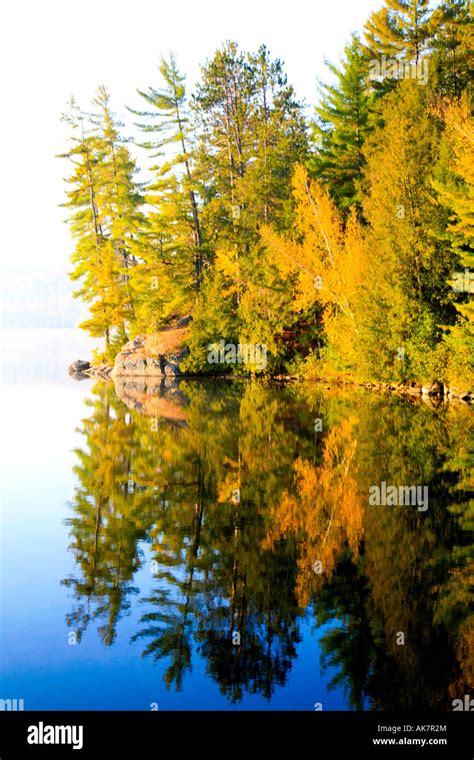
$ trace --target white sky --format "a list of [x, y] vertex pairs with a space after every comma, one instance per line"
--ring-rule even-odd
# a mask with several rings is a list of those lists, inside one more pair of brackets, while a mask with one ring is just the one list
[[0, 11], [0, 63], [2, 75], [1, 162], [0, 200], [2, 212], [0, 269], [40, 270], [45, 269], [68, 270], [71, 245], [63, 209], [57, 207], [64, 197], [63, 177], [68, 171], [67, 163], [53, 157], [65, 149], [67, 133], [59, 118], [72, 94], [86, 108], [98, 84], [104, 83], [111, 91], [113, 108], [127, 120], [124, 105], [138, 106], [136, 87], [158, 86], [157, 65], [160, 55], [173, 50], [177, 55], [180, 69], [187, 74], [189, 87], [197, 79], [200, 65], [227, 39], [236, 40], [242, 48], [252, 50], [265, 43], [273, 57], [281, 58], [298, 95], [312, 105], [316, 103], [316, 77], [325, 78], [324, 58], [337, 62], [352, 31], [360, 30], [369, 13], [381, 5], [381, 0], [238, 0], [232, 3], [216, 0], [60, 0], [5, 0]]

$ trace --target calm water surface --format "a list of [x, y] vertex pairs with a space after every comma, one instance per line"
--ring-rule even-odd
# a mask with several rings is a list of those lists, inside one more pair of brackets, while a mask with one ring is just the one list
[[[312, 386], [193, 381], [151, 391], [132, 383], [120, 386], [69, 379], [65, 370], [71, 360], [90, 356], [91, 342], [73, 331], [36, 331], [3, 332], [3, 420], [1, 558], [0, 698], [24, 699], [26, 709], [244, 709], [345, 710], [409, 708], [452, 709], [452, 700], [474, 689], [473, 566], [473, 412], [465, 405], [437, 407], [353, 390], [336, 392]], [[384, 482], [398, 486], [428, 486], [429, 507], [369, 505], [369, 489]]]

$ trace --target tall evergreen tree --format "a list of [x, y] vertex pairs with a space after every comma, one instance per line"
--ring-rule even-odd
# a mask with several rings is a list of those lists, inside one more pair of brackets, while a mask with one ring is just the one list
[[[262, 224], [270, 223], [281, 229], [290, 226], [292, 213], [291, 178], [295, 164], [306, 159], [307, 151], [306, 127], [302, 108], [286, 78], [281, 61], [272, 59], [263, 45], [255, 54], [242, 53], [235, 43], [228, 43], [204, 66], [193, 104], [199, 131], [199, 147], [197, 160], [206, 229], [213, 249], [214, 266], [209, 278], [219, 277], [222, 297], [233, 302], [234, 322], [231, 329], [234, 334], [259, 343], [258, 334], [268, 321], [269, 300], [274, 300], [261, 266], [259, 230]], [[209, 319], [213, 305], [209, 302], [209, 309], [199, 309], [200, 320], [193, 329], [198, 331], [205, 321], [207, 330], [212, 321], [217, 337], [220, 333], [218, 317]]]
[[364, 205], [364, 214], [370, 226], [367, 238], [370, 263], [366, 281], [364, 342], [366, 347], [360, 358], [365, 365], [367, 374], [386, 380], [419, 378], [430, 379], [433, 368], [431, 364], [433, 350], [441, 338], [440, 324], [450, 324], [453, 318], [452, 299], [447, 281], [453, 265], [453, 254], [437, 240], [434, 231], [439, 224], [432, 189], [432, 172], [439, 149], [440, 131], [427, 109], [428, 90], [406, 79], [385, 100], [383, 109], [384, 127], [373, 135], [367, 146], [367, 195]]
[[454, 293], [457, 316], [456, 324], [446, 331], [445, 346], [446, 380], [452, 385], [474, 382], [474, 304], [471, 299], [474, 292], [474, 123], [467, 96], [460, 103], [452, 102], [445, 107], [444, 118], [446, 128], [444, 133], [434, 185], [437, 192], [438, 203], [446, 210], [445, 227], [442, 231], [441, 243], [451, 250], [453, 257], [452, 285]]
[[255, 84], [251, 67], [235, 43], [228, 43], [202, 68], [202, 75], [193, 103], [200, 136], [198, 158], [198, 168], [202, 194], [205, 207], [204, 214], [211, 243], [214, 249], [221, 248], [232, 258], [235, 275], [235, 291], [238, 303], [241, 289], [239, 260], [248, 245], [245, 233], [245, 218], [242, 207], [241, 192], [244, 178], [253, 153], [253, 142], [251, 112], [251, 102], [255, 92]]
[[[161, 59], [160, 72], [164, 86], [158, 89], [150, 87], [145, 91], [137, 90], [152, 110], [144, 111], [131, 111], [141, 118], [137, 125], [147, 138], [143, 145], [153, 160], [161, 159], [150, 168], [154, 177], [147, 189], [147, 202], [152, 208], [146, 233], [146, 269], [159, 279], [162, 292], [166, 281], [173, 280], [174, 290], [181, 290], [181, 299], [190, 301], [189, 293], [192, 282], [197, 293], [200, 289], [202, 278], [204, 253], [203, 246], [203, 236], [191, 148], [193, 140], [193, 127], [190, 121], [184, 77], [179, 71], [175, 56], [171, 54], [169, 60]], [[175, 303], [175, 308], [180, 308], [180, 304]]]
[[371, 104], [374, 96], [369, 92], [367, 81], [368, 69], [359, 40], [355, 34], [350, 44], [346, 46], [344, 59], [340, 68], [328, 63], [336, 84], [323, 86], [321, 103], [317, 109], [318, 120], [314, 127], [314, 133], [316, 141], [316, 154], [310, 164], [313, 176], [327, 184], [333, 197], [342, 209], [361, 203], [361, 183], [365, 162], [363, 150], [365, 141], [371, 129], [370, 122]]
[[443, 0], [433, 12], [429, 22], [430, 44], [432, 51], [432, 69], [436, 79], [435, 84], [437, 90], [449, 96], [459, 97], [474, 77], [473, 67], [474, 27], [469, 0]]
[[293, 86], [289, 84], [282, 61], [278, 59], [272, 60], [268, 49], [263, 44], [256, 53], [247, 55], [255, 88], [251, 108], [252, 157], [246, 171], [245, 184], [240, 193], [242, 206], [253, 219], [253, 231], [258, 231], [262, 223], [271, 224], [281, 229], [287, 228], [291, 221], [291, 199], [290, 184], [295, 164], [303, 162], [306, 158], [308, 149], [305, 120], [302, 105], [297, 99]]
[[428, 22], [430, 13], [429, 0], [385, 0], [383, 7], [371, 15], [365, 25], [364, 31], [367, 53], [368, 57], [376, 58], [382, 55], [404, 61], [418, 63], [422, 54], [428, 34]]
[[67, 200], [64, 205], [71, 211], [70, 226], [76, 245], [71, 259], [75, 267], [70, 277], [82, 283], [76, 294], [89, 304], [90, 318], [81, 325], [94, 337], [105, 337], [107, 356], [111, 358], [114, 352], [127, 338], [128, 329], [133, 317], [133, 307], [129, 284], [129, 271], [135, 262], [135, 243], [142, 220], [140, 187], [135, 180], [136, 167], [120, 131], [121, 126], [112, 113], [108, 93], [102, 86], [93, 102], [94, 112], [84, 114], [73, 100], [69, 113], [63, 118], [71, 126], [71, 148], [64, 156], [73, 166], [72, 173], [67, 181], [71, 188], [67, 193]]

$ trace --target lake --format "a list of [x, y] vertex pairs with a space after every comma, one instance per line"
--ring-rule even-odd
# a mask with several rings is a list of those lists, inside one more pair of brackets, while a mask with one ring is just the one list
[[474, 686], [473, 543], [474, 492], [473, 410], [463, 403], [438, 405], [355, 389], [264, 382], [185, 380], [175, 386], [160, 385], [153, 394], [139, 383], [110, 383], [70, 379], [66, 368], [73, 359], [90, 357], [92, 342], [74, 330], [3, 331], [3, 449], [2, 461], [0, 698], [23, 699], [26, 710], [197, 710], [386, 710], [399, 709], [452, 710], [452, 701], [469, 693]]

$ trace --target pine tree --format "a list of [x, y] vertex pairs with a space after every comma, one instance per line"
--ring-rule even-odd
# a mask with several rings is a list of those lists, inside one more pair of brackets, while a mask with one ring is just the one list
[[429, 22], [430, 44], [432, 51], [432, 68], [436, 80], [435, 85], [437, 90], [448, 96], [460, 97], [462, 93], [472, 80], [473, 76], [473, 53], [474, 41], [473, 22], [470, 10], [471, 5], [468, 0], [443, 0], [438, 7], [434, 10]]
[[211, 228], [210, 233], [216, 248], [222, 245], [237, 249], [239, 255], [245, 254], [258, 238], [258, 229], [261, 223], [288, 224], [288, 201], [291, 197], [290, 182], [294, 166], [305, 158], [307, 150], [306, 127], [301, 103], [297, 101], [293, 88], [289, 85], [280, 60], [273, 60], [264, 45], [254, 54], [242, 53], [235, 43], [229, 43], [204, 66], [194, 101], [194, 108], [200, 132], [199, 174], [207, 217]]
[[240, 259], [249, 243], [246, 234], [246, 220], [240, 195], [245, 174], [252, 156], [253, 137], [251, 129], [251, 101], [255, 92], [255, 84], [250, 65], [235, 43], [228, 43], [202, 68], [202, 76], [193, 101], [194, 111], [199, 131], [198, 169], [204, 206], [203, 212], [210, 241], [214, 251], [220, 249], [235, 262], [235, 296], [238, 304], [241, 292], [240, 271]]
[[429, 0], [385, 0], [384, 6], [380, 10], [373, 13], [365, 24], [364, 32], [366, 44], [366, 53], [369, 58], [377, 58], [384, 55], [388, 58], [418, 63], [422, 54], [428, 34]]
[[247, 55], [254, 85], [254, 91], [251, 107], [250, 123], [252, 139], [252, 157], [246, 169], [245, 180], [240, 191], [240, 205], [246, 212], [253, 233], [258, 232], [261, 224], [271, 224], [275, 228], [286, 229], [291, 221], [292, 198], [291, 191], [291, 180], [295, 165], [306, 160], [308, 149], [305, 120], [302, 105], [297, 99], [294, 89], [288, 82], [282, 62], [278, 59], [272, 60], [268, 49], [262, 45], [256, 53]]
[[191, 148], [193, 127], [190, 121], [184, 77], [180, 74], [175, 56], [171, 55], [169, 60], [161, 59], [160, 72], [164, 86], [159, 89], [149, 87], [147, 91], [138, 90], [140, 95], [152, 109], [145, 112], [131, 111], [141, 119], [137, 125], [148, 138], [142, 145], [153, 160], [161, 159], [150, 168], [154, 176], [147, 189], [147, 204], [152, 208], [144, 236], [144, 262], [137, 272], [137, 299], [150, 305], [141, 316], [145, 326], [147, 321], [157, 324], [171, 314], [188, 311], [193, 302], [192, 287], [198, 293], [201, 286], [205, 253]]
[[445, 339], [446, 377], [450, 384], [467, 383], [470, 387], [474, 382], [474, 305], [472, 301], [474, 289], [474, 124], [467, 96], [460, 102], [451, 102], [446, 105], [444, 113], [445, 129], [437, 174], [433, 184], [438, 193], [437, 200], [447, 212], [445, 228], [441, 237], [441, 243], [449, 246], [453, 256], [453, 267], [451, 283], [455, 296], [455, 306], [458, 316], [455, 324], [447, 330]]
[[[193, 104], [199, 132], [197, 163], [206, 229], [213, 252], [213, 267], [208, 277], [219, 277], [222, 298], [230, 300], [233, 305], [234, 321], [230, 331], [246, 340], [259, 343], [259, 332], [268, 335], [268, 309], [277, 307], [278, 297], [274, 300], [261, 265], [261, 244], [259, 230], [262, 224], [271, 223], [278, 229], [287, 228], [291, 222], [292, 205], [290, 180], [295, 164], [306, 159], [307, 151], [306, 127], [302, 108], [286, 78], [281, 61], [271, 59], [268, 50], [263, 46], [254, 54], [242, 53], [235, 43], [228, 43], [204, 66]], [[194, 322], [193, 330], [201, 330], [200, 325], [205, 323], [207, 332], [211, 320], [215, 325], [216, 339], [219, 335], [219, 321], [206, 319], [202, 309], [198, 309], [202, 322]], [[209, 304], [209, 311], [218, 312], [215, 305]], [[268, 308], [260, 308], [264, 301]]]
[[318, 121], [314, 126], [316, 149], [315, 157], [310, 164], [312, 174], [319, 180], [327, 184], [333, 197], [343, 210], [361, 202], [361, 182], [365, 162], [363, 149], [366, 138], [371, 129], [370, 122], [371, 103], [374, 97], [369, 93], [367, 84], [368, 70], [358, 37], [354, 35], [350, 44], [345, 47], [345, 55], [340, 69], [329, 63], [329, 68], [336, 80], [335, 85], [323, 85], [321, 105], [317, 108]]
[[73, 166], [72, 175], [66, 180], [71, 187], [67, 192], [65, 207], [71, 210], [70, 225], [76, 245], [71, 259], [75, 267], [70, 277], [81, 282], [77, 295], [90, 305], [90, 318], [81, 325], [94, 337], [105, 336], [106, 353], [111, 359], [114, 352], [127, 338], [127, 333], [133, 317], [133, 307], [129, 283], [129, 271], [135, 262], [135, 242], [142, 222], [140, 189], [134, 178], [136, 168], [124, 140], [119, 133], [120, 126], [110, 109], [109, 96], [105, 88], [101, 86], [93, 103], [95, 110], [91, 113], [83, 113], [72, 100], [70, 112], [63, 117], [72, 129], [72, 147], [63, 157], [69, 159]]
[[441, 338], [440, 324], [449, 324], [453, 319], [452, 300], [447, 282], [452, 267], [453, 255], [437, 238], [435, 231], [444, 216], [433, 203], [432, 174], [439, 148], [440, 130], [427, 108], [428, 96], [427, 89], [405, 79], [385, 100], [383, 110], [384, 127], [372, 136], [367, 145], [367, 194], [364, 205], [364, 214], [370, 226], [367, 236], [369, 265], [366, 282], [363, 334], [366, 349], [360, 358], [365, 365], [367, 375], [384, 380], [433, 379], [432, 352]]
[[295, 165], [306, 162], [308, 151], [306, 125], [301, 103], [296, 99], [293, 87], [289, 84], [281, 60], [272, 60], [268, 51], [264, 46], [248, 57], [256, 90], [252, 100], [251, 119], [253, 139], [252, 156], [240, 188], [241, 222], [246, 228], [247, 251], [241, 262], [242, 290], [239, 303], [240, 340], [245, 343], [265, 345], [271, 366], [275, 369], [280, 365], [284, 329], [294, 324], [295, 316], [272, 267], [267, 267], [259, 233], [262, 226], [270, 224], [274, 230], [283, 232], [292, 226], [294, 201], [291, 183]]

